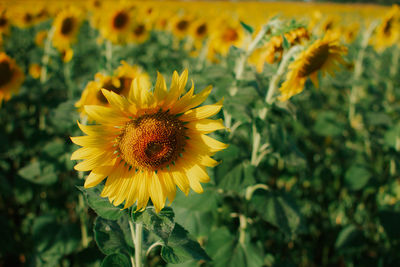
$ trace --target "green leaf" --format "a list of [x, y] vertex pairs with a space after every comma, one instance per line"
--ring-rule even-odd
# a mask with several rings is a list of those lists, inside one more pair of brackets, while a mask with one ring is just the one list
[[400, 212], [391, 211], [389, 210], [384, 210], [379, 212], [378, 216], [381, 223], [386, 233], [390, 239], [400, 239], [400, 227], [399, 229], [400, 221]]
[[101, 267], [130, 267], [131, 265], [129, 258], [126, 255], [118, 253], [113, 253], [115, 254], [111, 254], [105, 257], [101, 265]]
[[80, 233], [77, 225], [71, 224], [59, 223], [55, 217], [51, 215], [45, 215], [36, 218], [33, 223], [32, 231], [33, 233], [33, 238], [37, 255], [42, 262], [47, 262], [48, 265], [51, 262], [56, 262], [63, 256], [73, 252], [79, 244], [80, 240]]
[[174, 214], [173, 210], [169, 207], [162, 209], [158, 215], [155, 211], [154, 207], [148, 207], [142, 212], [137, 212], [132, 214], [135, 223], [142, 223], [147, 230], [154, 233], [158, 236], [163, 239], [164, 242], [167, 242], [170, 235], [175, 226], [174, 219]]
[[313, 128], [315, 132], [319, 135], [324, 136], [341, 136], [344, 130], [344, 124], [339, 120], [338, 116], [339, 115], [334, 112], [330, 111], [325, 111], [327, 112], [322, 112], [317, 115], [317, 119], [315, 124]]
[[124, 253], [127, 255], [132, 255], [133, 251], [133, 244], [130, 230], [128, 222], [129, 216], [125, 215], [120, 217], [117, 221], [113, 220], [108, 220], [101, 217], [97, 217], [94, 224], [94, 234], [95, 240], [101, 252], [107, 255], [118, 253]]
[[254, 31], [253, 27], [252, 27], [249, 25], [241, 21], [240, 22], [241, 26], [250, 34], [252, 34]]
[[116, 220], [120, 218], [124, 212], [125, 211], [120, 208], [115, 206], [107, 199], [109, 198], [104, 198], [100, 196], [102, 189], [100, 185], [95, 187], [86, 189], [84, 187], [78, 186], [77, 187], [79, 190], [83, 192], [85, 196], [90, 207], [100, 216], [106, 219], [111, 220]]
[[362, 231], [358, 230], [354, 225], [349, 225], [342, 229], [337, 238], [335, 244], [335, 248], [338, 249], [343, 249], [351, 247], [355, 247], [361, 245], [363, 240]]
[[218, 267], [239, 267], [244, 266], [255, 267], [259, 267], [263, 265], [263, 261], [262, 254], [257, 250], [255, 246], [246, 241], [242, 244], [243, 243], [236, 243], [236, 238], [224, 227], [216, 230], [210, 235], [208, 240], [206, 249], [209, 253], [213, 260], [213, 266]]
[[290, 44], [288, 40], [287, 39], [284, 34], [280, 35], [282, 36], [283, 43], [283, 47], [286, 51], [287, 50], [290, 48]]
[[346, 171], [345, 178], [345, 183], [348, 188], [352, 190], [359, 190], [365, 187], [370, 179], [371, 175], [369, 171], [363, 167], [357, 165], [353, 165], [351, 168]]
[[57, 176], [55, 172], [55, 169], [53, 165], [44, 165], [44, 164], [37, 161], [33, 161], [35, 162], [30, 163], [19, 170], [18, 173], [21, 177], [31, 182], [36, 184], [49, 185], [55, 183], [57, 180]]
[[292, 238], [297, 233], [304, 227], [303, 222], [304, 221], [297, 205], [292, 201], [288, 195], [280, 195], [276, 193], [272, 193], [264, 191], [259, 190], [254, 193], [251, 202], [254, 206], [261, 214], [262, 218], [271, 224], [277, 227], [282, 231], [288, 236]]
[[161, 255], [163, 259], [169, 263], [181, 263], [192, 259], [197, 260], [202, 260], [209, 261], [211, 260], [205, 251], [201, 247], [199, 243], [195, 241], [190, 238], [188, 233], [183, 227], [176, 223], [175, 222], [175, 226], [168, 240], [168, 245], [164, 246], [161, 251]]

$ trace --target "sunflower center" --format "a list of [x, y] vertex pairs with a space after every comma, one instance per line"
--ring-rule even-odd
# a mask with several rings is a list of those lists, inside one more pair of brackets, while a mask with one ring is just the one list
[[183, 123], [174, 116], [166, 112], [160, 112], [152, 114], [146, 114], [132, 121], [126, 125], [123, 133], [120, 137], [118, 144], [119, 151], [122, 159], [132, 166], [139, 169], [154, 170], [165, 167], [177, 159], [179, 154], [182, 152], [185, 144], [185, 132]]
[[198, 36], [202, 36], [206, 34], [207, 30], [207, 25], [205, 24], [201, 24], [198, 28], [197, 26], [196, 32]]
[[301, 68], [299, 72], [299, 77], [305, 77], [320, 69], [324, 64], [328, 58], [329, 54], [329, 44], [325, 44], [318, 47], [311, 56], [307, 58], [305, 62]]
[[237, 40], [239, 36], [238, 35], [238, 34], [236, 30], [232, 28], [228, 28], [228, 30], [227, 28], [223, 34], [222, 39], [226, 42], [232, 42]]
[[[121, 93], [123, 89], [124, 81], [123, 79], [120, 79], [121, 85], [120, 87], [115, 87], [112, 83], [112, 81], [109, 81], [104, 84], [102, 88], [103, 88], [110, 91], [117, 93], [115, 94], [119, 94]], [[97, 97], [99, 101], [105, 104], [109, 103], [108, 102], [106, 98], [100, 89], [97, 93]]]
[[122, 12], [118, 12], [116, 16], [114, 17], [113, 24], [114, 28], [120, 30], [124, 28], [127, 24], [129, 19], [128, 14], [124, 13], [126, 12], [120, 11]]
[[8, 21], [7, 20], [6, 18], [2, 17], [0, 17], [0, 27], [2, 27], [6, 26]]
[[389, 36], [391, 32], [393, 20], [393, 18], [389, 18], [391, 19], [387, 20], [385, 24], [383, 29], [383, 33], [387, 36]]
[[75, 21], [73, 17], [67, 17], [62, 21], [61, 30], [61, 34], [66, 35], [70, 34], [73, 30], [74, 29]]
[[135, 26], [134, 33], [134, 35], [137, 36], [141, 36], [145, 31], [145, 26], [143, 24], [139, 24], [136, 28]]
[[183, 31], [184, 31], [188, 28], [189, 24], [188, 20], [182, 20], [178, 22], [176, 26], [178, 30]]
[[11, 81], [13, 75], [12, 68], [11, 70], [9, 63], [6, 61], [2, 61], [4, 62], [0, 62], [0, 87], [4, 86], [5, 85]]

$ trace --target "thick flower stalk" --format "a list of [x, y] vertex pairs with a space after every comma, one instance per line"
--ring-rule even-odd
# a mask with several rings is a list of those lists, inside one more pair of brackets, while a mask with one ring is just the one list
[[185, 93], [185, 88], [189, 73], [185, 70], [180, 76], [174, 71], [170, 88], [168, 91], [163, 76], [159, 73], [153, 93], [136, 78], [133, 82], [128, 97], [121, 96], [112, 91], [102, 89], [102, 93], [109, 103], [108, 107], [93, 105], [85, 106], [85, 111], [98, 125], [78, 125], [87, 136], [71, 137], [74, 143], [83, 147], [73, 153], [71, 160], [84, 159], [74, 168], [79, 171], [91, 171], [85, 182], [85, 188], [94, 187], [106, 178], [106, 183], [100, 196], [108, 198], [116, 206], [125, 203], [123, 208], [127, 208], [137, 203], [137, 211], [145, 208], [150, 198], [157, 212], [163, 208], [168, 197], [170, 204], [176, 195], [176, 185], [187, 195], [191, 187], [196, 193], [202, 193], [203, 189], [200, 183], [206, 183], [210, 180], [205, 168], [215, 166], [219, 163], [210, 157], [215, 153], [228, 146], [206, 135], [216, 130], [225, 129], [222, 120], [212, 120], [207, 118], [218, 113], [222, 107], [222, 101], [209, 105], [197, 107], [206, 100], [211, 91], [212, 87], [207, 87], [198, 94], [194, 94], [193, 82], [191, 89]]

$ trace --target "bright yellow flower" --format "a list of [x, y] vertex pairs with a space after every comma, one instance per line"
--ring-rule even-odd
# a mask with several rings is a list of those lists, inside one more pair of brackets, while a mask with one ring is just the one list
[[123, 96], [128, 97], [132, 81], [136, 78], [140, 79], [142, 85], [146, 86], [150, 86], [150, 80], [147, 74], [141, 70], [138, 66], [132, 66], [128, 64], [124, 61], [122, 61], [122, 65], [116, 69], [113, 76], [108, 76], [98, 73], [95, 76], [95, 80], [88, 83], [82, 94], [81, 98], [75, 105], [84, 117], [86, 114], [84, 108], [85, 105], [94, 105], [109, 106], [108, 102], [101, 90], [102, 89], [106, 89], [113, 92]]
[[334, 76], [334, 70], [338, 68], [338, 63], [345, 64], [345, 62], [342, 57], [347, 52], [347, 48], [339, 43], [336, 38], [331, 35], [327, 35], [323, 38], [316, 41], [305, 51], [300, 54], [289, 66], [289, 71], [287, 75], [286, 80], [282, 85], [280, 89], [281, 93], [280, 100], [285, 101], [294, 95], [301, 92], [308, 77], [310, 78], [316, 87], [318, 87], [318, 71], [322, 71], [323, 75], [327, 72]]
[[9, 17], [7, 15], [6, 10], [3, 10], [0, 6], [0, 35], [4, 34], [8, 34], [9, 32], [10, 24]]
[[24, 75], [21, 69], [16, 65], [15, 61], [2, 52], [0, 52], [0, 106], [3, 101], [8, 101], [11, 97], [12, 94], [18, 92], [19, 89], [24, 80]]
[[171, 31], [177, 38], [182, 39], [187, 36], [188, 33], [191, 27], [190, 27], [193, 20], [193, 18], [192, 17], [188, 15], [183, 15], [185, 16], [176, 16], [172, 18], [172, 21], [169, 26]]
[[55, 46], [60, 52], [69, 49], [73, 43], [75, 43], [82, 21], [82, 11], [75, 7], [71, 7], [68, 8], [61, 11], [56, 17], [53, 24], [54, 30], [54, 34], [52, 40], [54, 48]]
[[110, 91], [102, 89], [102, 93], [111, 105], [107, 107], [97, 106], [85, 106], [85, 111], [99, 124], [87, 126], [79, 124], [80, 128], [88, 135], [71, 138], [74, 143], [83, 147], [72, 153], [71, 160], [84, 159], [74, 167], [79, 171], [91, 171], [85, 182], [86, 189], [95, 186], [107, 178], [101, 196], [109, 198], [110, 202], [117, 206], [125, 202], [124, 209], [137, 203], [137, 211], [145, 208], [150, 198], [157, 212], [164, 208], [167, 197], [170, 203], [175, 199], [176, 185], [187, 195], [191, 188], [198, 193], [202, 193], [203, 189], [200, 183], [207, 183], [210, 179], [205, 168], [215, 166], [219, 163], [210, 157], [214, 154], [228, 146], [206, 135], [216, 130], [225, 128], [221, 120], [211, 120], [207, 118], [218, 113], [222, 107], [222, 101], [214, 104], [198, 107], [207, 98], [211, 91], [211, 87], [206, 88], [198, 94], [194, 96], [194, 86], [185, 94], [185, 89], [188, 77], [188, 73], [186, 69], [180, 76], [174, 71], [170, 88], [168, 91], [163, 76], [159, 75], [153, 92], [147, 87], [143, 87], [139, 80], [135, 78], [127, 98]]

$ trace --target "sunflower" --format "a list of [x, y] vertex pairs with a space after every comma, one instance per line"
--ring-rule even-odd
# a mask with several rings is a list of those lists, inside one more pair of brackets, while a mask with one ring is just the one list
[[310, 77], [315, 86], [318, 87], [318, 71], [322, 71], [323, 75], [327, 72], [333, 75], [338, 63], [345, 64], [345, 62], [342, 57], [347, 52], [347, 48], [339, 43], [336, 38], [331, 35], [327, 35], [323, 38], [316, 41], [305, 51], [300, 54], [296, 59], [296, 60], [289, 65], [289, 71], [287, 75], [286, 80], [282, 85], [280, 89], [281, 93], [280, 100], [285, 101], [294, 95], [300, 93], [303, 89], [308, 76]]
[[386, 48], [391, 46], [399, 42], [400, 38], [400, 8], [396, 5], [394, 5], [389, 12], [383, 19], [382, 23], [377, 27], [375, 37], [371, 39], [375, 48], [378, 52], [382, 52]]
[[7, 34], [9, 33], [10, 23], [9, 19], [7, 15], [6, 10], [3, 10], [0, 6], [0, 35]]
[[35, 37], [35, 43], [38, 47], [42, 47], [43, 49], [45, 41], [48, 35], [48, 31], [46, 30], [42, 30], [38, 32], [37, 33]]
[[16, 65], [15, 61], [2, 52], [0, 52], [0, 105], [4, 101], [9, 100], [12, 94], [18, 91], [20, 87], [24, 80], [24, 75], [21, 69]]
[[188, 33], [191, 27], [190, 27], [193, 20], [194, 19], [190, 16], [186, 15], [182, 16], [175, 16], [172, 21], [170, 25], [171, 29], [170, 29], [174, 35], [175, 36], [180, 39], [182, 39], [187, 36]]
[[84, 109], [84, 105], [95, 105], [108, 106], [109, 104], [103, 93], [101, 89], [104, 89], [115, 92], [114, 93], [128, 97], [132, 81], [136, 78], [140, 79], [141, 83], [146, 86], [150, 86], [150, 81], [147, 73], [143, 72], [139, 67], [134, 65], [132, 66], [128, 64], [124, 61], [121, 61], [122, 65], [118, 67], [115, 71], [113, 76], [108, 76], [98, 72], [95, 76], [95, 80], [88, 83], [82, 94], [81, 98], [75, 105], [83, 116], [87, 115]]
[[103, 94], [110, 104], [110, 107], [92, 106], [85, 106], [85, 110], [99, 124], [87, 126], [79, 124], [80, 128], [88, 136], [72, 137], [72, 142], [83, 147], [72, 153], [71, 160], [84, 159], [74, 167], [79, 171], [91, 171], [85, 182], [85, 188], [94, 187], [107, 177], [101, 196], [108, 197], [110, 202], [117, 206], [125, 202], [124, 208], [128, 208], [137, 202], [137, 211], [145, 208], [150, 198], [157, 212], [163, 208], [167, 197], [171, 204], [176, 194], [176, 185], [187, 195], [191, 187], [197, 193], [203, 193], [201, 184], [210, 180], [205, 168], [215, 166], [219, 163], [210, 157], [216, 152], [226, 148], [226, 145], [206, 135], [216, 130], [225, 128], [221, 120], [206, 119], [218, 113], [222, 107], [222, 101], [214, 104], [198, 107], [208, 97], [212, 88], [208, 87], [198, 94], [194, 95], [194, 86], [183, 96], [188, 77], [187, 69], [180, 76], [174, 71], [170, 89], [167, 90], [165, 81], [162, 75], [158, 75], [154, 92], [149, 91], [149, 87], [143, 87], [139, 80], [135, 78], [127, 98], [103, 89]]
[[134, 23], [130, 36], [130, 41], [134, 43], [139, 43], [139, 44], [144, 42], [149, 38], [150, 30], [148, 25], [143, 21], [138, 21]]
[[72, 44], [76, 42], [76, 38], [79, 31], [82, 20], [82, 12], [77, 8], [73, 7], [69, 7], [69, 8], [61, 11], [56, 17], [53, 24], [54, 30], [54, 34], [52, 40], [54, 48], [55, 47], [60, 51], [64, 51], [71, 47]]
[[120, 7], [112, 11], [105, 14], [103, 10], [101, 12], [103, 16], [100, 23], [100, 32], [104, 38], [109, 40], [113, 43], [124, 43], [128, 40], [129, 33], [132, 27], [133, 17], [132, 10], [128, 7]]

